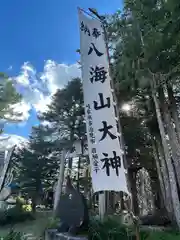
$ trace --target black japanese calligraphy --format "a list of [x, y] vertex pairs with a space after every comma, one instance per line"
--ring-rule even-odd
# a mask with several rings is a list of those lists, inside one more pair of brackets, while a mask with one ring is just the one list
[[88, 55], [90, 55], [93, 51], [93, 49], [98, 57], [99, 57], [103, 55], [103, 53], [99, 52], [95, 46], [94, 43], [91, 43], [92, 46], [89, 48]]
[[87, 111], [88, 116], [92, 116], [90, 114], [91, 112], [89, 108]]
[[92, 116], [90, 115], [88, 115], [88, 119], [89, 121], [92, 120]]
[[98, 130], [103, 133], [102, 138], [101, 137], [100, 141], [104, 140], [107, 136], [108, 134], [109, 136], [112, 140], [113, 140], [117, 138], [117, 136], [113, 135], [109, 130], [113, 128], [113, 126], [111, 125], [108, 126], [106, 121], [102, 121], [103, 125], [103, 128], [99, 129]]
[[89, 133], [90, 137], [92, 137], [93, 139], [94, 135], [94, 132], [92, 127], [89, 128]]
[[95, 138], [94, 137], [90, 139], [90, 142], [93, 144], [95, 144]]
[[110, 176], [110, 169], [114, 169], [113, 170], [115, 169], [117, 177], [118, 175], [119, 177], [119, 168], [121, 168], [121, 161], [120, 156], [117, 156], [116, 151], [113, 151], [113, 157], [109, 157], [107, 153], [103, 153], [104, 157], [105, 158], [101, 159], [101, 162], [105, 163], [104, 164], [102, 169], [105, 169], [106, 171], [107, 176]]
[[96, 152], [96, 148], [92, 148], [92, 153], [95, 154]]
[[98, 93], [100, 101], [100, 103], [99, 105], [97, 101], [93, 101], [94, 103], [94, 109], [97, 110], [104, 108], [107, 108], [105, 107], [110, 108], [110, 97], [107, 97], [106, 100], [107, 103], [105, 104], [104, 102], [103, 93]]
[[92, 158], [96, 160], [98, 159], [98, 155], [95, 153], [96, 154], [92, 154]]
[[95, 160], [93, 162], [94, 167], [94, 171], [97, 173], [99, 170], [98, 162], [99, 161]]
[[101, 33], [97, 28], [93, 28], [92, 32], [92, 36], [97, 39], [101, 34]]
[[107, 71], [105, 71], [104, 67], [100, 67], [96, 66], [97, 67], [91, 67], [90, 70], [90, 74], [92, 77], [90, 79], [91, 83], [101, 81], [99, 82], [104, 83], [107, 78]]
[[[89, 120], [89, 126], [92, 126], [92, 122], [93, 121]], [[92, 119], [92, 118], [91, 117], [91, 119]]]
[[86, 109], [87, 115], [87, 117], [89, 129], [89, 135], [90, 141], [93, 145], [95, 143], [94, 130], [92, 126], [93, 124], [92, 125], [92, 120], [91, 109], [90, 104], [88, 104], [86, 105], [87, 111]]
[[97, 173], [99, 169], [98, 162], [98, 156], [96, 152], [96, 148], [92, 148], [91, 153], [92, 153], [92, 157], [94, 169], [95, 172]]
[[83, 21], [81, 23], [80, 30], [86, 34], [87, 33], [89, 37], [91, 35], [90, 32], [89, 28], [85, 25]]

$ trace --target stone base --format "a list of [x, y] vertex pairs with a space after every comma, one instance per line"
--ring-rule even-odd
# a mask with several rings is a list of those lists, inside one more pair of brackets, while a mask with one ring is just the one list
[[55, 239], [60, 240], [87, 240], [87, 238], [82, 236], [70, 236], [69, 234], [63, 233], [60, 233], [56, 234], [56, 236], [57, 238]]
[[55, 238], [57, 233], [57, 229], [49, 229], [45, 231], [45, 240], [54, 240], [57, 238]]
[[88, 240], [88, 238], [83, 236], [72, 236], [67, 233], [57, 233], [59, 232], [55, 229], [50, 229], [46, 231], [45, 236], [45, 240]]

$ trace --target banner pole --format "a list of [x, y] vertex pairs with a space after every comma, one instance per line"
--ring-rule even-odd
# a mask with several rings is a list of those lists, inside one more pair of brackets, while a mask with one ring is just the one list
[[57, 212], [58, 205], [61, 197], [63, 185], [64, 179], [65, 163], [66, 158], [68, 153], [67, 152], [64, 148], [61, 153], [60, 164], [59, 175], [57, 184], [54, 195], [54, 207], [53, 205], [54, 216], [56, 216]]
[[104, 217], [105, 217], [106, 207], [106, 196], [105, 191], [101, 191], [103, 192], [99, 192], [99, 216], [101, 221], [103, 221]]

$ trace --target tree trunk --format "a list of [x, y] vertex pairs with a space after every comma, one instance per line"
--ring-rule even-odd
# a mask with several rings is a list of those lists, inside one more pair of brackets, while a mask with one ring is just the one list
[[119, 194], [120, 196], [120, 205], [121, 213], [124, 209], [125, 211], [124, 200], [124, 195], [122, 191], [121, 190]]
[[167, 167], [166, 161], [165, 159], [164, 150], [162, 144], [161, 139], [158, 139], [157, 144], [157, 148], [159, 153], [160, 161], [160, 165], [163, 179], [165, 192], [164, 191], [165, 195], [165, 200], [167, 212], [172, 213], [173, 211], [172, 201], [171, 190], [169, 174]]
[[32, 197], [32, 212], [35, 213], [36, 213], [37, 197], [37, 195], [36, 197], [37, 193], [34, 193]]
[[178, 114], [178, 112], [176, 102], [173, 92], [172, 88], [169, 84], [167, 88], [167, 89], [170, 105], [170, 109], [172, 116], [172, 117], [174, 121], [176, 131], [177, 135], [177, 138], [180, 145], [180, 120]]
[[173, 165], [171, 160], [171, 156], [169, 150], [168, 143], [167, 145], [166, 135], [164, 127], [160, 110], [159, 101], [153, 88], [152, 90], [152, 94], [155, 106], [156, 113], [161, 137], [162, 139], [162, 143], [164, 150], [165, 158], [169, 175], [170, 181], [170, 187], [172, 200], [173, 210], [173, 215], [175, 218], [175, 220], [180, 230], [180, 204], [179, 200], [177, 187], [176, 180], [174, 172]]
[[[158, 171], [156, 167], [156, 169], [151, 169], [150, 168], [149, 173], [151, 180], [151, 188], [153, 196], [153, 211], [164, 209], [163, 210], [165, 209], [165, 187], [163, 181], [162, 173], [160, 168], [159, 159], [156, 160], [158, 160], [159, 170], [161, 171]], [[160, 182], [160, 177], [161, 175], [161, 178], [162, 182]], [[156, 152], [157, 154], [157, 158], [158, 156], [158, 152]], [[160, 173], [160, 176], [159, 175]]]
[[162, 108], [164, 115], [164, 120], [166, 124], [166, 127], [170, 142], [169, 140], [169, 142], [171, 147], [172, 153], [172, 157], [175, 168], [174, 170], [176, 175], [177, 180], [179, 188], [180, 188], [180, 152], [179, 143], [177, 137], [177, 133], [176, 135], [175, 129], [173, 126], [173, 125], [170, 114], [167, 103], [165, 98], [163, 89], [161, 88], [159, 92], [160, 99], [162, 107]]
[[139, 215], [139, 206], [137, 196], [137, 192], [136, 179], [136, 175], [137, 171], [133, 171], [135, 170], [129, 168], [128, 171], [128, 177], [130, 178], [128, 178], [130, 182], [132, 197], [132, 202], [134, 215], [137, 216]]
[[[159, 154], [157, 146], [156, 141], [155, 139], [152, 140], [153, 152], [156, 164], [157, 172], [159, 179], [160, 188], [161, 192], [161, 195], [163, 199], [163, 203], [167, 203], [166, 202], [166, 189], [167, 189], [165, 184], [164, 179], [161, 163], [160, 164], [161, 159], [159, 158]], [[167, 170], [166, 173], [164, 174], [167, 174]], [[169, 186], [169, 181], [168, 184]], [[162, 204], [164, 205], [166, 204]], [[172, 211], [172, 208], [171, 209]], [[169, 210], [170, 212], [170, 209]]]

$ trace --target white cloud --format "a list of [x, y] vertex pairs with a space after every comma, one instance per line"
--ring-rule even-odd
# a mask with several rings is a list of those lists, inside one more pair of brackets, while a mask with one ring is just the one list
[[27, 139], [17, 135], [15, 135], [4, 134], [0, 136], [0, 149], [7, 149], [11, 148], [15, 145], [19, 147], [27, 146], [28, 142], [28, 140]]
[[15, 122], [18, 121], [23, 121], [29, 118], [29, 112], [31, 108], [31, 105], [25, 102], [26, 101], [21, 101], [20, 103], [14, 104], [10, 106], [11, 113], [10, 114], [6, 114], [5, 117], [6, 119], [10, 119], [12, 123], [14, 120]]
[[46, 98], [41, 92], [39, 98], [37, 102], [33, 102], [35, 103], [33, 105], [37, 112], [45, 112], [48, 108], [48, 106], [51, 102], [51, 94], [50, 96], [46, 96]]
[[59, 64], [51, 60], [45, 61], [43, 71], [38, 74], [36, 70], [29, 62], [25, 62], [21, 68], [20, 74], [13, 78], [17, 89], [23, 96], [23, 100], [21, 104], [13, 107], [15, 112], [20, 110], [23, 114], [22, 118], [25, 120], [29, 117], [29, 111], [33, 105], [37, 112], [42, 112], [47, 110], [47, 105], [51, 102], [51, 98], [58, 88], [59, 89], [63, 88], [72, 78], [79, 77], [81, 76], [79, 65], [77, 64], [73, 64], [69, 65], [65, 64]]
[[47, 87], [51, 94], [53, 94], [58, 88], [60, 89], [65, 85], [66, 85], [68, 81], [75, 77], [80, 77], [80, 72], [79, 65], [77, 64], [68, 65], [64, 64], [58, 64], [55, 62], [51, 60], [49, 60], [45, 62], [44, 70], [40, 77], [43, 82], [47, 84]]

